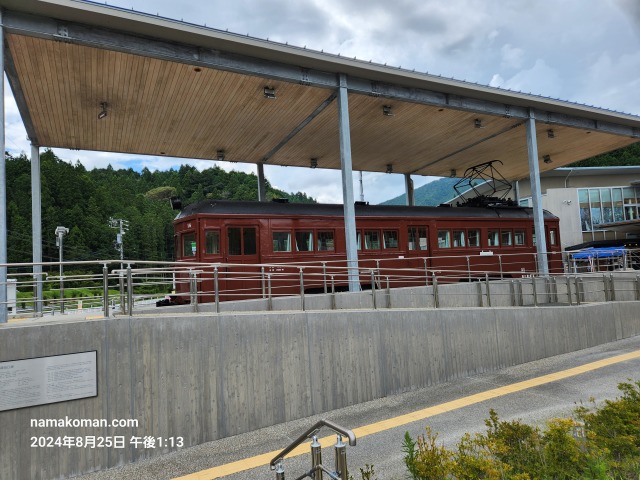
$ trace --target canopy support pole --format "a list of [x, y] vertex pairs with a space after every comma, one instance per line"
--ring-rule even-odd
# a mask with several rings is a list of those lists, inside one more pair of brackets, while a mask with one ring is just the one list
[[262, 202], [266, 202], [266, 185], [264, 171], [264, 163], [257, 163], [257, 167], [258, 189], [258, 201]]
[[8, 323], [7, 284], [7, 227], [6, 170], [5, 137], [5, 119], [4, 72], [5, 68], [4, 47], [4, 10], [0, 8], [0, 71], [1, 75], [0, 88], [0, 111], [2, 126], [0, 129], [0, 229], [0, 323]]
[[340, 153], [342, 180], [343, 200], [347, 265], [349, 281], [349, 291], [353, 292], [360, 290], [358, 270], [358, 255], [357, 251], [355, 217], [352, 165], [348, 103], [347, 76], [344, 74], [339, 74], [338, 103]]
[[413, 181], [411, 178], [411, 174], [407, 173], [405, 176], [406, 202], [407, 206], [415, 206], [414, 187]]
[[41, 205], [41, 170], [39, 146], [32, 143], [31, 148], [31, 180], [32, 202], [32, 242], [33, 264], [34, 290], [34, 310], [35, 316], [42, 316], [43, 312], [43, 289], [42, 264], [42, 228]]
[[539, 157], [538, 152], [536, 130], [536, 122], [533, 110], [529, 110], [529, 117], [526, 121], [526, 133], [531, 189], [534, 219], [534, 227], [536, 239], [538, 269], [538, 273], [545, 276], [549, 275], [543, 210], [542, 207], [542, 201], [539, 166], [538, 159]]

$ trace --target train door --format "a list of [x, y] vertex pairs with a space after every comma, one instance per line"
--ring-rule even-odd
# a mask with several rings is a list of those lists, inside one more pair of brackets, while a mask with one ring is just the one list
[[250, 298], [255, 298], [261, 295], [262, 285], [260, 268], [255, 265], [260, 263], [259, 238], [259, 228], [257, 224], [248, 225], [228, 225], [225, 229], [226, 250], [224, 256], [225, 263], [229, 264], [226, 268], [223, 277], [224, 286], [219, 287], [223, 293], [224, 300], [234, 300]]

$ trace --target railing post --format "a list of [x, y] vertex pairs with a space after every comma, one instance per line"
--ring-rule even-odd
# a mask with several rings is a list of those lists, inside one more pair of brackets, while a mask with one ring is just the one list
[[569, 306], [571, 306], [573, 305], [572, 298], [571, 285], [570, 278], [567, 274], [566, 278], [566, 282], [567, 294]]
[[434, 306], [435, 308], [439, 308], [439, 301], [438, 284], [436, 275], [434, 272], [432, 279], [432, 284], [434, 300]]
[[516, 291], [518, 303], [519, 307], [524, 305], [524, 300], [522, 283], [521, 279], [517, 279], [519, 280], [516, 280], [516, 284], [517, 292]]
[[538, 306], [537, 292], [536, 277], [534, 276], [532, 276], [532, 286], [533, 300], [534, 306]]
[[324, 294], [328, 293], [327, 292], [327, 280], [326, 263], [328, 262], [322, 262], [323, 282], [323, 286]]
[[425, 274], [425, 286], [429, 286], [429, 277], [427, 263], [427, 259], [425, 258], [423, 258]]
[[[214, 267], [214, 291], [215, 305], [215, 309], [216, 313], [219, 313], [220, 309], [219, 308], [219, 274], [218, 267]], [[264, 288], [264, 284], [263, 285], [263, 290]], [[264, 282], [264, 278], [263, 281]]]
[[197, 280], [197, 273], [190, 270], [189, 274], [190, 278], [189, 282], [190, 298], [190, 303], [192, 307], [192, 311], [197, 314], [198, 310], [198, 303]]
[[303, 268], [299, 268], [300, 288], [300, 300], [301, 310], [305, 312], [305, 302], [304, 285]]
[[640, 275], [637, 275], [635, 279], [635, 295], [636, 301], [640, 300]]
[[311, 471], [314, 472], [313, 476], [314, 480], [322, 480], [323, 476], [322, 470], [316, 467], [322, 466], [322, 461], [321, 444], [318, 442], [316, 434], [312, 437], [311, 450], [311, 464], [312, 468]]
[[576, 304], [579, 305], [581, 304], [580, 291], [580, 284], [578, 276], [577, 275], [574, 277], [575, 281], [576, 299]]
[[335, 284], [335, 280], [334, 275], [330, 275], [331, 285], [331, 309], [334, 310], [336, 309], [336, 299]]
[[613, 274], [611, 273], [609, 278], [610, 296], [610, 301], [616, 301], [615, 288], [615, 282]]
[[263, 299], [266, 298], [266, 294], [265, 275], [265, 269], [263, 265], [261, 268], [261, 283], [262, 297]]
[[606, 302], [610, 301], [609, 286], [608, 279], [606, 274], [603, 274], [602, 278], [603, 280], [603, 288], [604, 298], [605, 302]]
[[127, 264], [127, 305], [128, 315], [132, 317], [133, 311], [133, 286], [132, 273], [131, 264]]
[[389, 277], [387, 275], [386, 278], [386, 306], [389, 310], [390, 309], [392, 308], [391, 304], [390, 285]]
[[504, 279], [503, 270], [502, 256], [500, 253], [498, 256], [499, 264], [500, 276], [501, 280]]
[[479, 279], [478, 282], [474, 282], [477, 284], [477, 299], [478, 307], [482, 307], [484, 306], [483, 297], [482, 287], [482, 283]]
[[468, 256], [466, 256], [467, 269], [468, 275], [468, 280], [470, 283], [471, 279], [471, 274], [470, 261], [470, 257]]
[[270, 312], [273, 308], [272, 294], [271, 273], [267, 274], [267, 287], [268, 297], [267, 307]]
[[490, 307], [491, 307], [491, 299], [490, 290], [489, 279], [488, 274], [485, 274], [485, 284], [486, 288], [487, 306]]
[[342, 437], [339, 433], [337, 436], [337, 441], [335, 445], [335, 472], [340, 480], [348, 480], [348, 473], [346, 451], [346, 444], [342, 441]]
[[371, 289], [372, 295], [373, 309], [377, 309], [376, 289], [375, 282], [375, 274], [373, 268], [370, 272], [371, 282]]
[[609, 287], [611, 290], [611, 301], [614, 302], [616, 301], [616, 279], [614, 278], [613, 273], [609, 273]]
[[104, 317], [107, 318], [109, 317], [109, 302], [108, 279], [108, 267], [106, 263], [103, 266], [103, 307]]
[[515, 284], [514, 280], [511, 280], [510, 283], [510, 287], [511, 305], [513, 306], [517, 306], [516, 299]]
[[120, 301], [120, 309], [122, 314], [125, 314], [126, 310], [125, 300], [124, 287], [124, 275], [123, 266], [122, 263], [119, 272], [119, 279]]
[[62, 267], [59, 269], [61, 270], [60, 275], [59, 281], [60, 303], [60, 313], [63, 314], [65, 313], [64, 286], [64, 276], [62, 271]]
[[276, 480], [285, 480], [285, 474], [284, 467], [282, 461], [281, 461], [277, 463], [275, 473], [276, 471]]

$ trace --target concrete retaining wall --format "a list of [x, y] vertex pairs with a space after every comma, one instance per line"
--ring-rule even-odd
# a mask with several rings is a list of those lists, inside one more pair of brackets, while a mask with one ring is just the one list
[[[95, 398], [0, 412], [0, 479], [53, 479], [118, 465], [172, 450], [165, 448], [146, 449], [129, 445], [130, 437], [184, 437], [185, 447], [405, 391], [601, 344], [640, 334], [639, 302], [612, 302], [576, 307], [452, 309], [415, 309], [303, 312], [274, 312], [258, 314], [205, 314], [169, 317], [138, 317], [38, 325], [8, 325], [0, 328], [0, 361], [97, 350], [99, 395]], [[126, 448], [30, 448], [30, 437], [89, 436], [125, 436]], [[65, 418], [138, 419], [138, 428], [30, 428], [30, 419]], [[478, 285], [468, 285], [472, 297]]]

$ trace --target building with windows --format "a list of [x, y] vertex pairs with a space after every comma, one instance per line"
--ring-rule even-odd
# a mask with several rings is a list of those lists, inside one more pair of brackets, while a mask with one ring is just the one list
[[[542, 200], [543, 208], [560, 218], [560, 231], [562, 249], [585, 243], [602, 240], [627, 239], [640, 239], [640, 166], [623, 167], [599, 167], [561, 168], [543, 173], [541, 177]], [[520, 205], [531, 206], [531, 194], [529, 179], [517, 183], [515, 197], [519, 199]]]

